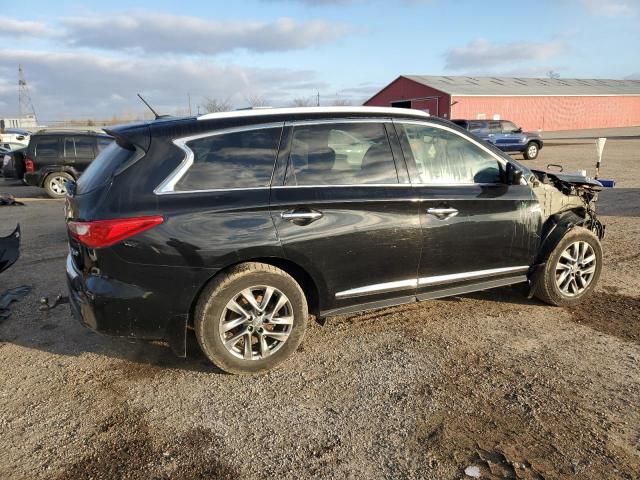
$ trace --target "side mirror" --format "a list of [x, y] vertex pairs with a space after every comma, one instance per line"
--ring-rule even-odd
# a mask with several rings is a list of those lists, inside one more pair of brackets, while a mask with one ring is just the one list
[[522, 127], [521, 129], [520, 127], [516, 129], [512, 132], [515, 133], [521, 133], [523, 132]]
[[521, 170], [517, 169], [515, 165], [511, 163], [507, 163], [506, 170], [506, 183], [509, 185], [519, 185], [521, 182], [523, 176], [523, 172]]

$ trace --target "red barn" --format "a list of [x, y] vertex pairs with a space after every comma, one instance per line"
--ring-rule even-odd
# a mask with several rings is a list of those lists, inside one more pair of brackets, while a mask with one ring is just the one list
[[438, 117], [458, 119], [506, 119], [514, 121], [526, 130], [564, 130], [634, 126], [640, 125], [640, 80], [487, 77], [403, 75], [399, 77], [363, 104], [370, 106], [388, 106], [420, 109]]

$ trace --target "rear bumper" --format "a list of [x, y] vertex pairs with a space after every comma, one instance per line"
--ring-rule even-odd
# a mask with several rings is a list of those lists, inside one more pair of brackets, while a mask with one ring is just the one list
[[33, 186], [40, 187], [42, 186], [41, 177], [40, 173], [34, 172], [26, 172], [24, 175], [24, 180], [27, 184]]
[[[66, 268], [67, 281], [71, 311], [74, 316], [80, 323], [94, 331], [111, 335], [126, 336], [131, 334], [130, 323], [126, 317], [111, 316], [109, 310], [112, 310], [114, 306], [107, 306], [110, 300], [109, 296], [100, 292], [110, 292], [109, 281], [95, 276], [87, 276], [87, 281], [74, 265], [72, 257], [70, 253], [67, 257]], [[93, 288], [88, 288], [89, 283]]]
[[83, 273], [76, 269], [71, 253], [67, 256], [66, 273], [71, 313], [82, 325], [96, 332], [113, 336], [130, 337], [145, 340], [166, 340], [177, 355], [182, 357], [186, 356], [186, 340], [188, 324], [188, 308], [178, 312], [171, 312], [167, 304], [159, 305], [157, 292], [145, 290], [138, 286], [102, 276]]

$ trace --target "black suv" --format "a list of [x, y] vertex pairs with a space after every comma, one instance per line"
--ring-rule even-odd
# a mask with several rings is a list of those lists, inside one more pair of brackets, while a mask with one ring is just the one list
[[66, 193], [66, 182], [77, 180], [81, 174], [97, 156], [99, 152], [108, 146], [114, 140], [106, 135], [90, 131], [61, 131], [45, 130], [32, 135], [27, 149], [23, 151], [24, 163], [24, 179], [27, 184], [44, 188], [49, 196], [53, 198], [63, 198]]
[[530, 170], [451, 123], [410, 109], [355, 107], [279, 109], [209, 114], [196, 118], [166, 119], [109, 130], [116, 141], [100, 154], [70, 191], [65, 208], [70, 248], [66, 269], [73, 313], [89, 328], [110, 334], [167, 341], [180, 354], [185, 356], [188, 331], [193, 329], [205, 356], [224, 370], [239, 373], [265, 371], [292, 354], [302, 340], [309, 312], [319, 318], [481, 290], [528, 281], [531, 294], [555, 306], [578, 303], [593, 290], [601, 270], [603, 227], [593, 212], [600, 184], [584, 177]]
[[454, 123], [468, 130], [483, 140], [494, 145], [501, 150], [510, 153], [522, 153], [525, 159], [532, 160], [536, 158], [543, 146], [543, 141], [539, 134], [532, 132], [523, 132], [522, 128], [510, 121], [506, 120], [461, 120], [453, 119]]

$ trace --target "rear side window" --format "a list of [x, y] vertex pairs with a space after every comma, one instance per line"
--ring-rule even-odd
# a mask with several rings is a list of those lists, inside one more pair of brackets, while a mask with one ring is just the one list
[[68, 158], [75, 158], [76, 156], [75, 143], [73, 138], [65, 138], [64, 141], [64, 156]]
[[269, 186], [278, 149], [282, 128], [277, 127], [260, 129], [216, 135], [187, 142], [187, 146], [194, 154], [193, 164], [186, 173], [177, 183], [175, 187], [175, 191], [181, 191], [264, 187]]
[[82, 158], [93, 158], [95, 154], [94, 152], [95, 138], [91, 137], [75, 137], [76, 156]]
[[36, 156], [46, 156], [50, 157], [58, 155], [58, 137], [43, 137], [35, 139], [34, 154]]
[[394, 159], [383, 123], [337, 123], [335, 124], [303, 125], [294, 128], [289, 164], [286, 179], [286, 185], [299, 185], [303, 186], [320, 185], [397, 184], [398, 180]]
[[106, 148], [90, 163], [88, 167], [80, 177], [77, 183], [76, 195], [87, 193], [108, 182], [113, 176], [116, 170], [121, 166], [135, 154], [135, 150], [126, 149], [120, 146], [115, 142], [111, 142], [111, 144]]

